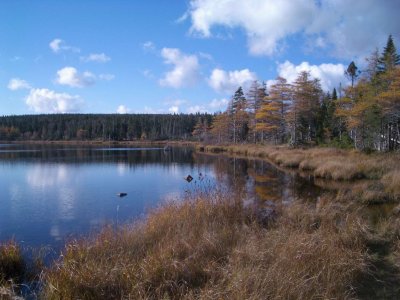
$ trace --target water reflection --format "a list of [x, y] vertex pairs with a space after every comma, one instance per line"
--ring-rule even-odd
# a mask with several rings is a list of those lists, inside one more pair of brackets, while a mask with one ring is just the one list
[[320, 188], [313, 185], [313, 182], [297, 175], [285, 172], [279, 169], [267, 162], [262, 160], [237, 158], [219, 155], [204, 157], [200, 154], [195, 154], [195, 161], [199, 164], [211, 160], [215, 177], [219, 183], [222, 183], [232, 190], [241, 191], [245, 193], [247, 199], [257, 206], [261, 206], [272, 203], [287, 204], [298, 199], [314, 201], [323, 192]]
[[[65, 239], [95, 230], [108, 223], [121, 224], [142, 216], [150, 209], [162, 201], [178, 200], [188, 191], [199, 189], [210, 190], [216, 185], [220, 185], [243, 194], [246, 203], [255, 207], [291, 202], [297, 199], [315, 199], [320, 192], [309, 181], [295, 175], [286, 173], [263, 161], [243, 159], [224, 156], [213, 156], [195, 153], [188, 148], [174, 148], [167, 152], [160, 148], [119, 148], [28, 145], [1, 145], [6, 152], [0, 152], [0, 215], [0, 241], [14, 237], [17, 241], [33, 246], [50, 245], [56, 248], [62, 245]], [[182, 179], [190, 174], [195, 179], [190, 183]], [[115, 195], [120, 192], [127, 192], [127, 196], [121, 199]]]
[[35, 165], [28, 167], [26, 172], [26, 176], [27, 184], [34, 188], [38, 188], [43, 189], [59, 184], [65, 183], [68, 177], [67, 174], [67, 169], [65, 164], [56, 164], [58, 165], [50, 164], [35, 164]]

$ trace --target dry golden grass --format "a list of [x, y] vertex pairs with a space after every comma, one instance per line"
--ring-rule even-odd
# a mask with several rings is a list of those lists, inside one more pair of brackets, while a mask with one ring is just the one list
[[25, 271], [25, 264], [19, 247], [14, 241], [10, 241], [0, 245], [0, 284], [4, 284], [6, 282], [10, 280], [16, 281], [18, 282], [22, 277]]
[[24, 275], [25, 271], [25, 263], [20, 250], [19, 246], [13, 241], [10, 241], [0, 244], [0, 300], [8, 300], [23, 299], [17, 295], [14, 290], [14, 284], [19, 283], [22, 279]]
[[192, 201], [187, 201], [181, 204], [171, 203], [151, 213], [145, 223], [135, 225], [116, 232], [111, 229], [106, 229], [98, 236], [93, 239], [77, 241], [68, 245], [59, 265], [50, 270], [46, 276], [46, 298], [55, 299], [65, 298], [72, 299], [76, 298], [91, 299], [117, 299], [130, 297], [134, 299], [148, 298], [179, 297], [186, 294], [190, 289], [195, 290], [204, 285], [212, 278], [218, 278], [218, 267], [226, 258], [229, 250], [237, 243], [240, 230], [236, 227], [243, 223], [243, 211], [236, 207], [235, 203], [222, 202], [218, 195], [211, 202], [199, 199]]
[[23, 300], [23, 298], [18, 296], [13, 290], [12, 287], [8, 286], [0, 286], [0, 300]]
[[395, 170], [385, 174], [382, 178], [382, 182], [385, 187], [385, 190], [392, 195], [393, 195], [394, 198], [399, 199], [400, 199], [400, 170]]
[[310, 228], [284, 228], [273, 229], [267, 234], [251, 235], [235, 249], [231, 259], [226, 280], [220, 288], [221, 292], [226, 291], [228, 298], [233, 297], [237, 299], [312, 299], [345, 298], [353, 296], [353, 284], [358, 276], [367, 269], [367, 256], [363, 241], [350, 239], [353, 234], [346, 236], [347, 232], [338, 234], [322, 228], [311, 232]]
[[256, 221], [253, 211], [242, 207], [240, 198], [216, 193], [211, 195], [191, 198], [179, 203], [169, 203], [151, 213], [145, 221], [116, 231], [106, 227], [99, 236], [69, 243], [58, 263], [45, 272], [43, 298], [48, 299], [258, 299], [294, 298], [301, 299], [342, 298], [354, 296], [354, 283], [359, 274], [367, 270], [369, 256], [365, 245], [366, 229], [359, 218], [342, 207], [322, 206], [317, 210], [313, 207], [295, 205], [289, 208], [283, 208], [279, 218], [267, 226]]
[[332, 148], [310, 148], [304, 149], [296, 148], [294, 149], [283, 146], [240, 145], [208, 145], [200, 147], [201, 151], [218, 152], [225, 152], [253, 157], [266, 158], [270, 161], [282, 167], [293, 168], [308, 172], [318, 178], [336, 181], [357, 181], [361, 179], [381, 180], [385, 188], [379, 189], [369, 189], [363, 193], [358, 193], [361, 198], [357, 199], [365, 203], [375, 203], [400, 200], [400, 166], [398, 163], [400, 160], [400, 153], [394, 153], [366, 154], [353, 150], [344, 150]]

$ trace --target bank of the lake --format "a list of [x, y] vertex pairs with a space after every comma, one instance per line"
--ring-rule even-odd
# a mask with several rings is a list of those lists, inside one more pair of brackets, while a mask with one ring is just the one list
[[233, 155], [240, 155], [248, 157], [255, 157], [267, 160], [276, 164], [281, 167], [293, 169], [299, 172], [304, 172], [318, 179], [319, 178], [329, 181], [351, 182], [351, 189], [347, 190], [349, 200], [356, 200], [368, 204], [395, 202], [397, 203], [400, 199], [400, 153], [377, 153], [367, 154], [354, 150], [347, 150], [332, 148], [317, 147], [311, 148], [292, 148], [285, 146], [235, 145], [208, 145], [196, 144], [197, 151], [212, 153], [227, 153]]
[[[399, 297], [400, 259], [400, 225], [397, 208], [380, 219], [378, 223], [371, 224], [365, 209], [366, 205], [399, 201], [400, 183], [399, 154], [364, 154], [352, 151], [323, 148], [305, 149], [292, 149], [284, 147], [238, 145], [232, 146], [207, 146], [197, 145], [198, 151], [221, 152], [267, 159], [285, 168], [308, 172], [313, 176], [351, 184], [334, 194], [323, 195], [317, 202], [298, 202], [260, 211], [245, 205], [241, 194], [221, 189], [188, 194], [180, 201], [166, 203], [150, 212], [147, 218], [116, 230], [107, 226], [101, 233], [67, 243], [60, 258], [52, 265], [44, 269], [40, 277], [42, 288], [38, 295], [44, 299], [216, 299], [260, 299], [295, 298], [299, 299], [344, 298], [374, 299]], [[7, 275], [4, 270], [18, 255], [18, 247], [12, 242], [0, 247], [0, 269], [3, 287], [0, 292], [12, 294], [11, 288], [25, 274]], [[11, 285], [9, 278], [15, 278]]]

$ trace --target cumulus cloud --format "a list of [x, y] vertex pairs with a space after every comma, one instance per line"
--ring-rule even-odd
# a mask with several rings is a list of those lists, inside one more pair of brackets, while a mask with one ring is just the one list
[[208, 111], [204, 106], [200, 105], [194, 105], [196, 106], [191, 106], [187, 108], [187, 113], [191, 114], [200, 113], [207, 113]]
[[109, 81], [113, 80], [115, 77], [115, 75], [111, 74], [99, 74], [98, 77], [100, 80]]
[[168, 110], [169, 112], [175, 114], [179, 113], [179, 106], [173, 105], [175, 106], [171, 106]]
[[151, 107], [147, 106], [145, 106], [143, 110], [137, 111], [137, 113], [154, 114], [163, 113], [166, 112], [162, 109], [155, 109]]
[[238, 70], [228, 72], [224, 70], [216, 68], [212, 72], [208, 80], [208, 84], [217, 92], [230, 93], [234, 92], [239, 86], [243, 86], [257, 79], [256, 75], [248, 69]]
[[155, 50], [156, 48], [153, 42], [149, 41], [147, 41], [143, 43], [142, 46], [143, 50], [148, 51], [150, 52]]
[[117, 109], [117, 113], [120, 114], [126, 114], [130, 113], [131, 110], [124, 105], [119, 105]]
[[187, 55], [183, 53], [178, 49], [174, 48], [162, 48], [161, 55], [164, 59], [164, 63], [168, 65], [172, 65], [173, 67], [171, 71], [167, 72], [163, 78], [159, 80], [160, 85], [165, 86], [176, 88], [193, 85], [197, 82], [199, 75], [199, 66], [198, 59], [196, 55]]
[[64, 68], [57, 71], [57, 76], [56, 81], [58, 84], [71, 86], [72, 87], [78, 87], [80, 88], [89, 86], [94, 84], [95, 82], [95, 75], [91, 73], [86, 71], [87, 72], [80, 73], [73, 67], [64, 67]]
[[180, 106], [187, 103], [189, 101], [182, 99], [178, 99], [174, 100], [171, 100], [165, 101], [165, 104], [170, 105], [176, 106]]
[[54, 53], [59, 53], [62, 51], [70, 51], [78, 53], [80, 52], [80, 49], [76, 47], [67, 45], [62, 39], [57, 39], [59, 38], [52, 40], [49, 44], [49, 46]]
[[225, 1], [205, 0], [191, 0], [189, 9], [185, 16], [189, 16], [192, 23], [190, 32], [206, 37], [212, 37], [212, 27], [243, 28], [247, 36], [249, 51], [255, 55], [272, 55], [279, 51], [283, 46], [286, 38], [297, 34], [301, 34], [312, 40], [315, 47], [325, 47], [329, 44], [334, 55], [345, 57], [361, 56], [370, 53], [373, 48], [382, 44], [390, 33], [398, 34], [400, 26], [400, 20], [397, 15], [400, 10], [400, 1], [364, 0], [353, 0], [349, 6], [348, 1], [338, 0], [313, 1], [307, 0], [229, 0]]
[[348, 81], [344, 75], [346, 68], [343, 64], [330, 64], [311, 65], [307, 62], [303, 62], [299, 65], [295, 65], [289, 61], [285, 61], [285, 62], [279, 65], [277, 69], [279, 76], [286, 78], [290, 84], [291, 83], [294, 82], [300, 72], [305, 71], [309, 71], [312, 77], [320, 79], [321, 85], [323, 90], [327, 91], [331, 91], [335, 88], [338, 88], [341, 82], [344, 85], [348, 83]]
[[29, 89], [31, 88], [30, 84], [26, 81], [18, 78], [12, 78], [9, 82], [7, 88], [13, 91], [24, 89]]
[[57, 93], [51, 90], [43, 88], [44, 89], [31, 89], [29, 94], [26, 98], [26, 103], [32, 111], [39, 113], [65, 113], [78, 112], [81, 108], [83, 104], [83, 100], [79, 96], [75, 95], [71, 95], [66, 93]]
[[225, 109], [227, 106], [229, 102], [229, 100], [225, 98], [221, 99], [214, 99], [209, 103], [209, 107], [215, 111], [218, 110]]
[[84, 56], [80, 58], [82, 61], [87, 62], [94, 62], [105, 63], [111, 60], [111, 58], [105, 54], [103, 53], [93, 53], [86, 56]]

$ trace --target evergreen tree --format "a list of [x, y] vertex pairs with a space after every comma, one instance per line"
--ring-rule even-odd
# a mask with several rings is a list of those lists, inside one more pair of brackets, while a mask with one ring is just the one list
[[351, 82], [351, 86], [353, 87], [354, 86], [354, 82], [357, 77], [358, 77], [359, 73], [358, 68], [355, 64], [353, 60], [349, 65], [346, 71], [345, 70], [345, 75], [350, 78]]
[[380, 73], [391, 70], [396, 66], [400, 64], [400, 57], [397, 53], [397, 51], [393, 41], [392, 35], [389, 35], [386, 46], [385, 46], [382, 54], [379, 58], [378, 61], [378, 70]]
[[239, 87], [234, 94], [231, 100], [231, 102], [228, 108], [228, 111], [231, 118], [231, 123], [232, 137], [233, 143], [237, 143], [246, 139], [248, 128], [248, 115], [246, 110], [247, 108], [247, 101], [244, 95], [242, 87]]
[[400, 148], [400, 68], [397, 67], [392, 70], [386, 73], [385, 76], [390, 83], [386, 90], [377, 95], [377, 101], [380, 106], [382, 115], [381, 126], [381, 134], [380, 132], [381, 141], [380, 150], [394, 150]]
[[322, 95], [322, 91], [320, 83], [318, 79], [312, 79], [309, 72], [303, 71], [298, 76], [293, 85], [293, 98], [291, 107], [287, 116], [287, 121], [290, 126], [291, 139], [291, 143], [295, 145], [299, 142], [310, 142], [315, 139], [316, 129], [316, 118], [320, 104], [320, 100]]
[[334, 101], [338, 99], [337, 94], [336, 88], [334, 88], [332, 94], [332, 100]]

